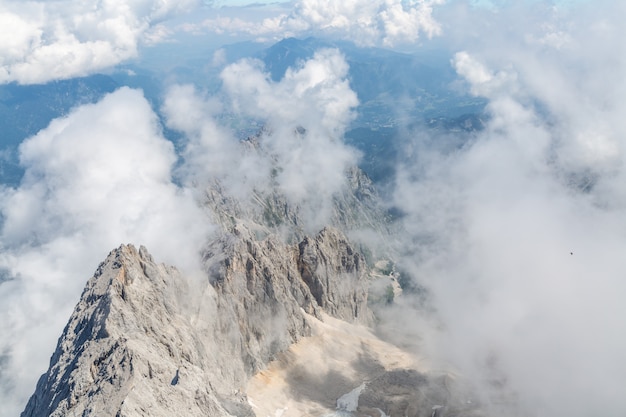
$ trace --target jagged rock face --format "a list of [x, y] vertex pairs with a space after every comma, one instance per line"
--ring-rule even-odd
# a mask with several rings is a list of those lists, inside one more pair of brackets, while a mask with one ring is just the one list
[[[210, 208], [216, 222], [228, 230], [239, 223], [245, 223], [248, 228], [261, 230], [265, 233], [277, 233], [285, 237], [287, 241], [296, 242], [311, 232], [312, 227], [317, 231], [319, 225], [311, 224], [310, 216], [303, 212], [302, 208], [292, 202], [270, 178], [266, 185], [253, 189], [247, 198], [232, 196], [219, 180], [215, 180], [206, 187], [204, 204]], [[377, 235], [385, 243], [390, 233], [390, 221], [383, 204], [372, 182], [363, 171], [356, 167], [352, 167], [346, 170], [346, 181], [341, 191], [334, 194], [331, 201], [327, 202], [329, 206], [324, 223], [347, 233], [366, 230]], [[246, 152], [262, 152], [258, 144], [254, 145], [247, 141]]]
[[[372, 319], [366, 305], [363, 261], [338, 231], [328, 229], [298, 245], [288, 246], [273, 236], [258, 242], [245, 227], [239, 227], [212, 244], [205, 260], [210, 279], [194, 280], [183, 278], [175, 268], [156, 264], [144, 248], [122, 246], [110, 254], [89, 281], [52, 357], [49, 371], [42, 376], [22, 416], [96, 415], [101, 416], [232, 416], [254, 416], [246, 400], [244, 388], [249, 377], [262, 368], [279, 353], [310, 332], [305, 316], [309, 314], [320, 317], [323, 311], [345, 320], [368, 322]], [[345, 286], [335, 280], [351, 283]]]
[[29, 416], [99, 415], [105, 416], [176, 415], [183, 409], [186, 415], [228, 415], [211, 386], [211, 374], [200, 371], [211, 364], [210, 347], [199, 343], [206, 330], [194, 325], [181, 304], [181, 298], [188, 290], [187, 283], [175, 269], [155, 264], [145, 249], [136, 250], [133, 246], [122, 246], [110, 254], [90, 280], [59, 342], [48, 372], [41, 379], [23, 414]]
[[333, 316], [347, 321], [360, 320], [367, 324], [371, 314], [364, 308], [367, 300], [367, 291], [360, 283], [364, 282], [366, 270], [363, 257], [353, 249], [344, 236], [333, 229], [326, 228], [314, 238], [305, 237], [303, 241], [298, 245], [299, 254], [298, 261], [299, 272], [311, 291], [318, 305]]
[[[258, 242], [244, 226], [234, 228], [234, 233], [215, 243], [210, 253], [223, 253], [225, 258], [210, 256], [206, 260], [212, 283], [220, 296], [218, 303], [219, 316], [235, 316], [236, 320], [225, 322], [223, 332], [239, 332], [245, 336], [242, 345], [237, 347], [245, 360], [246, 372], [251, 374], [261, 369], [279, 352], [284, 350], [303, 336], [310, 336], [310, 330], [303, 313], [311, 314], [319, 318], [323, 309], [332, 316], [346, 320], [370, 323], [372, 319], [371, 312], [367, 309], [366, 268], [362, 256], [355, 251], [340, 232], [334, 229], [325, 229], [313, 239], [307, 238], [298, 245], [285, 245], [274, 235]], [[312, 240], [317, 244], [309, 247]], [[325, 283], [322, 287], [317, 283]]]

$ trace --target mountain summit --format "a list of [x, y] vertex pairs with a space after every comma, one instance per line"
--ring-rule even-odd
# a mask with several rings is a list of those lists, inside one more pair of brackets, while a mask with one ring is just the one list
[[[239, 143], [245, 156], [272, 161], [265, 180], [251, 185], [248, 191], [236, 193], [227, 186], [237, 179], [226, 176], [209, 182], [202, 200], [217, 229], [202, 250], [201, 267], [195, 274], [184, 275], [175, 268], [156, 263], [145, 248], [123, 245], [111, 252], [88, 282], [51, 359], [49, 369], [41, 378], [21, 417], [68, 416], [72, 415], [114, 417], [155, 416], [329, 416], [336, 415], [442, 416], [469, 409], [458, 401], [453, 377], [446, 372], [436, 372], [410, 354], [379, 338], [373, 329], [376, 321], [368, 303], [369, 288], [375, 303], [391, 302], [400, 288], [392, 272], [372, 272], [378, 257], [390, 255], [390, 217], [369, 178], [356, 167], [345, 167], [343, 180], [323, 196], [288, 193], [279, 181], [282, 169], [272, 147], [263, 144], [273, 138], [271, 130]], [[297, 129], [286, 137], [297, 144], [306, 139], [306, 129]], [[316, 233], [322, 218], [327, 226]], [[354, 237], [354, 245], [344, 233]]]
[[209, 274], [208, 279], [195, 281], [186, 279], [174, 268], [155, 263], [146, 249], [123, 245], [109, 254], [88, 283], [60, 339], [47, 373], [42, 377], [22, 416], [96, 415], [101, 416], [172, 415], [203, 416], [254, 415], [243, 391], [247, 380], [293, 343], [312, 333], [306, 316], [322, 318], [322, 313], [351, 322], [370, 323], [365, 284], [365, 262], [338, 230], [326, 229], [314, 238], [306, 238], [299, 245], [287, 246], [272, 238], [256, 242], [242, 226], [213, 244], [214, 255], [208, 254], [205, 260]]
[[[367, 302], [372, 281], [386, 281], [385, 289], [397, 281], [391, 273], [381, 273], [374, 280], [370, 268], [380, 254], [389, 253], [389, 218], [370, 180], [357, 168], [346, 168], [344, 182], [318, 204], [308, 204], [323, 212], [329, 226], [312, 235], [320, 214], [292, 199], [276, 184], [279, 166], [266, 182], [241, 195], [229, 193], [220, 180], [211, 181], [204, 194], [204, 203], [219, 230], [202, 251], [202, 269], [191, 276], [181, 274], [176, 268], [156, 263], [146, 249], [124, 244], [110, 253], [88, 282], [51, 359], [49, 370], [41, 377], [22, 417], [33, 417], [77, 415], [123, 417], [146, 416], [287, 416], [377, 415], [406, 415], [431, 416], [435, 406], [439, 416], [460, 410], [452, 392], [453, 378], [445, 372], [434, 372], [406, 352], [378, 338], [373, 330], [374, 316]], [[243, 150], [253, 156], [272, 156], [262, 143], [272, 132], [240, 142]], [[295, 132], [292, 140], [303, 140], [304, 129]], [[373, 299], [391, 301], [373, 290]], [[355, 236], [354, 246], [344, 232]], [[378, 247], [367, 246], [373, 239]]]
[[377, 409], [381, 415], [431, 415], [436, 405], [445, 404], [458, 411], [450, 392], [453, 379], [444, 373], [432, 374], [408, 354], [372, 334], [373, 316], [367, 305], [367, 264], [340, 231], [327, 227], [314, 237], [305, 236], [299, 243], [289, 245], [281, 242], [274, 234], [257, 241], [250, 230], [240, 224], [210, 244], [204, 258], [205, 276], [192, 278], [182, 276], [178, 269], [156, 263], [146, 249], [124, 244], [110, 253], [88, 282], [51, 359], [49, 370], [42, 376], [21, 417], [66, 416], [196, 416], [333, 415], [375, 415]]

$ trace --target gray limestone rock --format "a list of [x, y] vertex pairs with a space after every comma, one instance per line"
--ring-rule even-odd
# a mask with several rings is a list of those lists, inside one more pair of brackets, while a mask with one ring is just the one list
[[239, 225], [209, 246], [204, 261], [209, 279], [190, 279], [183, 277], [175, 268], [156, 263], [144, 248], [123, 245], [110, 253], [89, 281], [58, 343], [47, 373], [42, 375], [22, 417], [63, 416], [253, 416], [243, 388], [250, 376], [262, 369], [278, 354], [311, 332], [304, 313], [320, 317], [322, 311], [343, 320], [367, 323], [372, 319], [367, 304], [364, 261], [340, 232], [327, 228], [314, 238], [307, 238], [298, 245], [286, 245], [273, 235], [259, 241], [247, 227]]
[[[209, 335], [193, 323], [181, 304], [182, 297], [189, 290], [187, 283], [174, 268], [156, 264], [144, 248], [137, 250], [132, 246], [122, 246], [110, 254], [89, 281], [59, 341], [48, 372], [42, 376], [22, 416], [104, 416], [175, 415], [185, 409], [185, 415], [229, 415], [220, 402], [216, 391], [211, 385], [213, 375], [201, 371], [212, 363], [209, 347], [201, 345], [200, 340]], [[174, 385], [173, 377], [179, 381]]]
[[299, 254], [298, 261], [299, 272], [309, 288], [318, 305], [333, 316], [348, 321], [358, 320], [367, 325], [371, 319], [371, 313], [364, 307], [367, 303], [367, 289], [362, 284], [365, 280], [366, 269], [363, 257], [355, 251], [344, 236], [336, 230], [331, 228], [326, 228], [314, 238], [305, 237], [303, 241], [298, 245]]
[[[344, 181], [334, 194], [323, 199], [318, 195], [310, 195], [305, 205], [292, 201], [276, 182], [274, 177], [280, 167], [274, 165], [268, 178], [263, 178], [246, 195], [236, 194], [221, 179], [215, 179], [206, 186], [204, 203], [213, 215], [213, 220], [227, 231], [238, 224], [244, 224], [250, 229], [262, 234], [275, 233], [292, 243], [302, 240], [307, 234], [315, 232], [325, 225], [334, 227], [351, 236], [353, 243], [360, 239], [360, 235], [368, 234], [377, 237], [366, 242], [371, 247], [375, 241], [380, 248], [369, 248], [382, 251], [388, 251], [392, 225], [391, 218], [372, 181], [362, 170], [355, 166], [346, 168]], [[274, 159], [265, 147], [260, 134], [241, 142], [242, 153], [252, 155], [257, 154], [270, 161]], [[324, 211], [322, 219], [312, 219], [319, 211]], [[312, 213], [308, 208], [315, 207]], [[320, 225], [319, 220], [324, 220]]]

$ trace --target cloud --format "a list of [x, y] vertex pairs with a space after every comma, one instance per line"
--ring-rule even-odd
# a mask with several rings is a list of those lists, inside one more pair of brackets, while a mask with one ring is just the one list
[[347, 168], [356, 165], [357, 157], [355, 150], [345, 145], [342, 140], [346, 129], [355, 116], [354, 110], [359, 100], [347, 81], [348, 66], [343, 56], [336, 49], [323, 49], [316, 52], [313, 57], [296, 68], [289, 68], [282, 80], [276, 83], [271, 81], [269, 74], [264, 72], [259, 62], [246, 60], [228, 66], [222, 73], [225, 91], [229, 94], [232, 104], [242, 115], [264, 121], [269, 131], [261, 139], [264, 149], [274, 161], [278, 171], [275, 178], [279, 191], [283, 193], [292, 205], [308, 211], [305, 215], [311, 222], [309, 229], [314, 230], [329, 220], [332, 197], [346, 186], [345, 172]]
[[[568, 10], [550, 9], [539, 17], [536, 9], [515, 7], [494, 12], [488, 25], [471, 27], [477, 38], [469, 40], [451, 63], [465, 79], [469, 90], [488, 99], [486, 128], [469, 136], [464, 147], [443, 153], [431, 146], [438, 138], [413, 137], [411, 145], [416, 150], [398, 172], [395, 202], [406, 212], [403, 264], [430, 290], [437, 317], [434, 327], [440, 336], [422, 341], [422, 348], [451, 362], [481, 387], [482, 399], [498, 415], [560, 415], [585, 416], [600, 413], [619, 416], [626, 411], [626, 403], [619, 389], [626, 367], [621, 357], [626, 345], [619, 318], [626, 314], [621, 297], [626, 289], [621, 273], [626, 265], [622, 253], [626, 250], [625, 157], [626, 124], [622, 119], [626, 106], [620, 97], [626, 86], [621, 74], [626, 69], [620, 37], [625, 6], [604, 4], [602, 8], [585, 6], [574, 15]], [[559, 33], [564, 42], [544, 43], [546, 32]], [[503, 33], [496, 38], [487, 33]]]
[[113, 66], [137, 55], [138, 45], [142, 42], [155, 42], [163, 38], [163, 31], [157, 24], [171, 15], [187, 10], [196, 5], [197, 0], [171, 1], [137, 0], [131, 1], [82, 2], [73, 0], [41, 1], [24, 1], [7, 0], [0, 3], [0, 83], [15, 81], [22, 84], [43, 83], [52, 80], [81, 76]]
[[198, 255], [211, 227], [208, 217], [199, 207], [190, 190], [181, 188], [171, 182], [172, 168], [177, 159], [172, 144], [163, 138], [156, 116], [140, 92], [124, 88], [107, 96], [97, 104], [80, 107], [65, 118], [55, 120], [46, 128], [20, 145], [20, 161], [26, 172], [18, 189], [3, 189], [0, 209], [2, 217], [0, 267], [12, 280], [0, 284], [0, 330], [2, 334], [0, 354], [7, 357], [0, 370], [2, 377], [0, 392], [5, 409], [2, 415], [17, 415], [33, 389], [38, 375], [44, 371], [55, 343], [86, 281], [109, 251], [122, 243], [145, 244], [158, 260], [177, 265], [190, 274], [198, 268]]
[[[337, 50], [323, 49], [297, 67], [288, 69], [282, 81], [274, 82], [258, 60], [242, 60], [228, 66], [222, 71], [223, 93], [221, 97], [205, 97], [191, 86], [175, 86], [168, 92], [163, 109], [169, 127], [184, 132], [187, 142], [183, 155], [185, 162], [179, 171], [187, 183], [205, 184], [218, 179], [227, 193], [243, 203], [250, 200], [254, 191], [268, 195], [275, 189], [286, 198], [292, 208], [298, 207], [306, 223], [302, 227], [311, 232], [315, 232], [329, 221], [333, 197], [346, 187], [345, 170], [357, 164], [358, 152], [342, 143], [344, 133], [353, 118], [358, 101], [347, 80], [348, 68], [344, 58]], [[249, 152], [235, 139], [231, 131], [216, 121], [221, 111], [233, 112], [240, 118], [257, 122], [265, 128], [259, 139], [261, 146], [257, 151]], [[223, 110], [221, 102], [229, 108]]]
[[229, 66], [221, 73], [225, 89], [232, 98], [235, 108], [247, 115], [269, 121], [270, 125], [287, 124], [292, 129], [300, 125], [308, 130], [315, 130], [332, 139], [340, 139], [348, 124], [354, 117], [353, 111], [358, 103], [356, 94], [351, 90], [348, 79], [348, 66], [342, 54], [337, 49], [323, 49], [316, 52], [312, 59], [301, 63], [300, 67], [288, 69], [282, 80], [277, 83], [271, 82], [269, 75], [263, 71], [262, 64], [258, 61], [244, 60]]
[[223, 17], [206, 20], [202, 25], [221, 34], [226, 31], [247, 33], [255, 36], [276, 37], [282, 38], [292, 36], [315, 35], [325, 35], [353, 41], [360, 45], [372, 46], [377, 45], [391, 46], [416, 42], [423, 34], [430, 38], [441, 33], [441, 27], [432, 15], [434, 6], [444, 4], [443, 0], [379, 0], [375, 1], [353, 0], [338, 2], [330, 0], [302, 0], [295, 3], [292, 12], [266, 18], [259, 22], [239, 18]]
[[177, 170], [177, 176], [183, 183], [192, 188], [201, 189], [217, 181], [229, 196], [243, 201], [249, 198], [255, 188], [262, 189], [268, 188], [271, 163], [257, 153], [246, 152], [244, 148], [231, 130], [217, 121], [224, 110], [219, 96], [207, 96], [190, 85], [174, 85], [167, 92], [162, 109], [167, 126], [184, 134], [184, 147], [181, 153], [183, 162]]

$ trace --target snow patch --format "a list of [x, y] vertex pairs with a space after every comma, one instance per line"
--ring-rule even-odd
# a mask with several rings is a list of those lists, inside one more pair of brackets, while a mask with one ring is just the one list
[[361, 392], [366, 388], [366, 383], [361, 384], [361, 385], [350, 392], [340, 397], [337, 401], [337, 409], [341, 411], [353, 412], [357, 410], [358, 406], [358, 402]]

